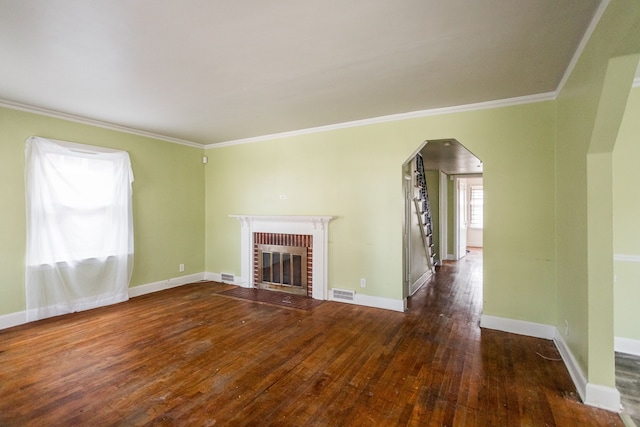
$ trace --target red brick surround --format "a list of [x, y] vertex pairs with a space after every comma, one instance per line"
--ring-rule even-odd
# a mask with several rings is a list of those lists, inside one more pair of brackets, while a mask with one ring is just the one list
[[307, 247], [307, 295], [312, 297], [312, 278], [313, 256], [313, 236], [309, 235], [291, 234], [273, 233], [255, 232], [253, 235], [253, 268], [254, 284], [259, 281], [258, 260], [258, 245], [264, 244], [271, 245]]

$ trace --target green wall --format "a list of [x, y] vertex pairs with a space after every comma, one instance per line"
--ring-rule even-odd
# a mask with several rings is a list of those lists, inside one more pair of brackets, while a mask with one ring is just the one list
[[[31, 135], [126, 150], [130, 155], [135, 181], [133, 185], [133, 203], [135, 247], [134, 270], [130, 286], [141, 285], [204, 271], [204, 167], [201, 160], [204, 150], [190, 147], [16, 110], [0, 108], [0, 227], [0, 316], [25, 310], [24, 269], [25, 237], [24, 154], [25, 140]], [[185, 263], [185, 272], [179, 273], [179, 263]]]
[[[332, 215], [337, 217], [329, 225], [329, 286], [350, 289], [374, 296], [402, 299], [402, 227], [403, 219], [402, 166], [426, 139], [455, 138], [483, 160], [485, 197], [484, 312], [491, 315], [548, 324], [556, 324], [555, 287], [554, 168], [554, 102], [545, 102], [391, 122], [278, 139], [259, 143], [221, 147], [208, 150], [209, 162], [206, 169], [206, 271], [240, 274], [240, 224], [230, 214]], [[367, 289], [358, 288], [360, 277], [367, 277]], [[287, 195], [286, 201], [278, 199], [281, 194]]]
[[[23, 170], [25, 138], [34, 135], [122, 149], [130, 152], [134, 173], [134, 214], [136, 255], [132, 287], [202, 271], [240, 274], [240, 224], [229, 214], [335, 215], [329, 227], [329, 286], [350, 289], [373, 296], [397, 299], [403, 298], [402, 267], [403, 179], [402, 166], [426, 140], [454, 138], [483, 160], [485, 208], [483, 314], [556, 326], [563, 332], [565, 319], [571, 332], [563, 337], [591, 383], [614, 387], [613, 346], [614, 308], [613, 253], [639, 254], [636, 241], [627, 239], [635, 230], [626, 215], [637, 211], [638, 203], [625, 207], [623, 195], [631, 190], [623, 175], [634, 166], [628, 162], [637, 152], [637, 120], [622, 118], [628, 98], [627, 118], [639, 110], [637, 94], [627, 97], [640, 50], [640, 2], [636, 0], [612, 0], [557, 100], [402, 120], [207, 150], [209, 164], [200, 163], [204, 150], [15, 110], [0, 109], [0, 285], [0, 315], [24, 310], [24, 252], [25, 226]], [[616, 333], [634, 338], [639, 331], [622, 326], [633, 308], [617, 302], [637, 296], [637, 289], [628, 289], [635, 272], [616, 262]], [[619, 151], [613, 152], [621, 122]], [[362, 276], [368, 280], [366, 290], [358, 287]], [[186, 264], [186, 272], [178, 273], [178, 263]]]
[[556, 199], [557, 237], [558, 329], [564, 332], [564, 321], [569, 323], [569, 334], [564, 334], [564, 338], [591, 383], [615, 387], [613, 339], [613, 303], [612, 172], [611, 155], [637, 61], [610, 61], [611, 58], [637, 53], [640, 42], [640, 3], [636, 0], [612, 0], [606, 10], [557, 100]]
[[614, 328], [615, 336], [640, 341], [640, 316], [637, 306], [640, 299], [640, 180], [638, 180], [638, 163], [640, 159], [640, 88], [634, 88], [629, 97], [613, 154], [613, 240], [615, 281], [614, 286]]

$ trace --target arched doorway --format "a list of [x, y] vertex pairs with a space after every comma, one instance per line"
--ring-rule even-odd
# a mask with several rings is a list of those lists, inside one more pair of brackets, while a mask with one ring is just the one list
[[[444, 261], [459, 260], [465, 256], [470, 246], [481, 252], [483, 237], [483, 210], [484, 190], [482, 180], [483, 162], [454, 138], [425, 141], [403, 165], [404, 213], [403, 240], [404, 297], [411, 297], [437, 270], [432, 268], [428, 246], [432, 244], [436, 267]], [[422, 210], [423, 202], [420, 189], [421, 175], [423, 173], [432, 224], [421, 231], [425, 216]], [[429, 230], [432, 234], [431, 239], [424, 239]], [[424, 170], [420, 170], [420, 163]]]

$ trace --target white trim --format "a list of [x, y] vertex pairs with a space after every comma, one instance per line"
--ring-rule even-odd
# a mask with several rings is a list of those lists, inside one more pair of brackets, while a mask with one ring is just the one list
[[234, 282], [226, 281], [222, 281], [222, 273], [204, 272], [204, 280], [217, 282], [222, 283], [232, 284], [238, 286], [243, 286], [247, 283], [246, 279], [239, 276], [234, 275]]
[[567, 368], [577, 390], [583, 402], [585, 402], [587, 384], [587, 380], [582, 369], [577, 362], [573, 354], [556, 327], [553, 340]]
[[554, 100], [558, 91], [516, 97], [455, 106], [438, 108], [395, 114], [309, 128], [221, 142], [209, 144], [202, 144], [191, 141], [166, 136], [72, 114], [64, 113], [48, 109], [15, 102], [0, 98], [0, 107], [27, 112], [117, 131], [197, 148], [212, 149], [290, 137], [324, 132], [368, 125], [425, 117], [512, 106]]
[[[156, 282], [128, 288], [128, 294], [130, 298], [168, 289], [200, 281], [205, 280], [206, 273], [198, 273]], [[23, 311], [11, 313], [4, 315], [0, 315], [0, 330], [9, 328], [27, 323], [27, 313], [26, 310]]]
[[528, 336], [546, 339], [553, 339], [555, 335], [555, 327], [549, 325], [525, 321], [486, 315], [484, 314], [481, 316], [480, 327]]
[[9, 328], [27, 323], [27, 313], [25, 309], [24, 311], [16, 312], [0, 316], [0, 330]]
[[425, 284], [431, 277], [433, 273], [429, 268], [428, 270], [423, 273], [420, 277], [411, 284], [409, 289], [410, 291], [410, 295], [414, 295], [421, 287], [425, 285]]
[[615, 388], [591, 383], [587, 383], [586, 390], [586, 397], [583, 402], [588, 405], [604, 409], [615, 412], [619, 412], [622, 410], [619, 390]]
[[449, 259], [448, 254], [448, 233], [447, 229], [448, 225], [447, 217], [448, 201], [448, 178], [447, 174], [440, 170], [439, 173], [439, 226], [440, 230], [439, 239], [439, 256], [441, 261]]
[[[198, 148], [212, 149], [303, 135], [362, 126], [417, 118], [503, 107], [555, 100], [566, 83], [597, 25], [611, 0], [603, 0], [595, 13], [557, 87], [553, 92], [549, 92], [496, 100], [446, 107], [394, 114], [302, 129], [208, 144], [203, 144], [144, 131], [72, 114], [64, 113], [40, 107], [33, 106], [3, 99], [0, 99], [0, 107], [28, 112], [118, 131]], [[640, 77], [633, 80], [633, 87], [640, 86]]]
[[[3, 99], [0, 99], [0, 107], [23, 111], [113, 130], [188, 146], [207, 149], [219, 148], [316, 133], [382, 123], [447, 114], [466, 112], [555, 100], [566, 83], [597, 25], [609, 4], [611, 0], [603, 0], [595, 13], [557, 87], [553, 92], [549, 92], [523, 96], [447, 107], [437, 108], [388, 115], [302, 129], [208, 144], [204, 144], [144, 131], [68, 113], [64, 113], [40, 107], [33, 106]], [[633, 80], [633, 87], [640, 87], [640, 77]]]
[[229, 215], [229, 217], [238, 219], [241, 225], [240, 246], [241, 276], [244, 280], [238, 285], [250, 288], [254, 287], [253, 278], [253, 232], [297, 234], [309, 235], [313, 236], [312, 279], [313, 286], [312, 297], [319, 300], [328, 300], [328, 230], [329, 222], [335, 217], [331, 216], [273, 216], [251, 215]]
[[640, 263], [640, 255], [636, 255], [618, 254], [614, 254], [614, 261], [625, 262], [631, 262]]
[[330, 292], [328, 299], [331, 301], [350, 304], [370, 307], [384, 309], [401, 312], [404, 312], [406, 307], [406, 299], [395, 299], [382, 297], [372, 296], [364, 294], [360, 294], [356, 292], [354, 296], [354, 301], [350, 301], [339, 299], [333, 299]]
[[634, 78], [632, 86], [634, 88], [640, 87], [640, 77], [635, 77], [637, 78]]
[[161, 281], [145, 284], [129, 288], [128, 290], [130, 298], [136, 297], [164, 290], [169, 288], [168, 284], [168, 280]]
[[619, 413], [619, 415], [622, 420], [625, 427], [637, 427], [635, 423], [628, 413], [624, 412]]
[[266, 135], [222, 142], [205, 145], [205, 149], [212, 149], [272, 140], [277, 139], [324, 132], [362, 126], [425, 117], [489, 109], [554, 100], [556, 96], [556, 92], [543, 93], [511, 98], [476, 103], [457, 106], [430, 109], [389, 115], [346, 122]]
[[[355, 290], [354, 301], [350, 301], [339, 299], [332, 299], [332, 292], [328, 292], [328, 300], [336, 302], [365, 306], [403, 312], [405, 311], [407, 302], [406, 299], [400, 300], [381, 297], [372, 296], [364, 294], [360, 294]], [[205, 280], [212, 281], [221, 282], [221, 274], [217, 273], [207, 272], [204, 275]], [[248, 282], [247, 280], [238, 276], [235, 276], [235, 280], [232, 284], [245, 287]], [[227, 284], [231, 282], [223, 282]]]
[[553, 340], [559, 352], [575, 386], [582, 400], [585, 401], [587, 380], [577, 362], [556, 327], [549, 325], [505, 318], [486, 315], [482, 314], [481, 319], [480, 326], [486, 328], [533, 337]]
[[181, 139], [135, 129], [128, 127], [106, 122], [72, 114], [64, 113], [48, 109], [15, 102], [3, 99], [0, 99], [0, 107], [32, 113], [50, 117], [98, 127], [102, 128], [155, 139], [196, 148], [205, 148], [205, 145]]
[[640, 356], [640, 340], [632, 339], [621, 337], [614, 337], [614, 348], [616, 352], [619, 352], [633, 355]]
[[198, 273], [189, 275], [151, 283], [128, 288], [129, 293], [129, 297], [135, 297], [147, 294], [172, 288], [200, 281], [205, 280], [205, 273]]
[[580, 42], [569, 64], [566, 69], [564, 74], [554, 93], [554, 100], [562, 90], [568, 80], [594, 31], [610, 2], [610, 0], [602, 0]]
[[454, 259], [458, 260], [462, 258], [466, 255], [466, 235], [465, 237], [465, 254], [461, 256], [460, 240], [460, 216], [459, 195], [459, 191], [460, 181], [464, 179], [457, 176], [453, 175], [453, 245], [453, 251]]
[[576, 388], [583, 402], [588, 405], [616, 412], [621, 411], [620, 400], [620, 394], [616, 388], [601, 385], [587, 382], [585, 375], [557, 328], [554, 326], [512, 319], [502, 318], [483, 314], [481, 318], [481, 327], [540, 338], [553, 340], [558, 350]]
[[555, 334], [553, 339], [569, 372], [571, 377], [582, 400], [585, 404], [596, 407], [616, 412], [621, 412], [620, 394], [616, 388], [601, 385], [588, 382], [582, 369], [577, 362], [573, 354], [564, 340], [561, 334], [556, 327]]

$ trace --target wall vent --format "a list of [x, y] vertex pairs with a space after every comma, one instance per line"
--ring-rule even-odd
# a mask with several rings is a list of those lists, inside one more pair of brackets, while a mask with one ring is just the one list
[[332, 288], [332, 298], [336, 300], [339, 300], [354, 301], [355, 297], [355, 291], [349, 290], [344, 290], [340, 289]]
[[221, 273], [221, 281], [226, 282], [233, 282], [235, 281], [235, 277], [233, 274], [227, 273]]

